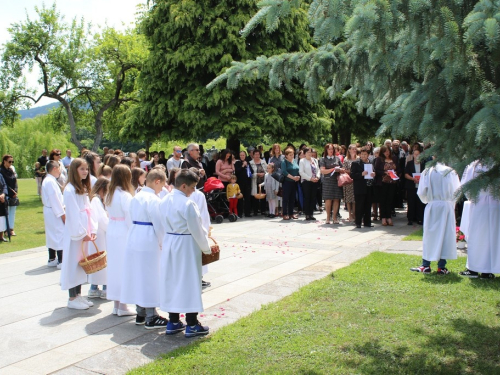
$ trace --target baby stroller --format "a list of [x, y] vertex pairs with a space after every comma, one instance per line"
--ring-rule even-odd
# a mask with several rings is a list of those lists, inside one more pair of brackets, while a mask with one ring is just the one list
[[227, 203], [226, 194], [224, 190], [224, 186], [222, 182], [218, 179], [214, 177], [211, 177], [205, 182], [203, 190], [206, 198], [208, 211], [211, 218], [218, 224], [222, 223], [226, 216], [230, 222], [235, 222], [239, 218], [234, 214], [229, 212], [229, 207]]

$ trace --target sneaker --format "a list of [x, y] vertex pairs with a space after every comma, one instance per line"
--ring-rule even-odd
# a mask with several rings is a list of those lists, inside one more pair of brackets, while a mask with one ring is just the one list
[[75, 300], [68, 300], [68, 302], [67, 307], [71, 309], [84, 310], [88, 309], [89, 307], [88, 305], [79, 299], [77, 298], [73, 299]]
[[211, 283], [206, 281], [202, 280], [202, 289], [203, 289], [207, 288], [211, 286]]
[[90, 307], [94, 306], [94, 303], [90, 301], [86, 298], [80, 295], [76, 298], [78, 299], [89, 306]]
[[173, 323], [169, 321], [167, 324], [165, 333], [168, 335], [176, 334], [176, 333], [180, 332], [186, 328], [186, 326], [180, 321], [177, 323]]
[[495, 277], [496, 276], [492, 273], [481, 273], [480, 276], [481, 279], [494, 279]]
[[431, 273], [431, 269], [432, 268], [428, 267], [421, 266], [419, 267], [410, 268], [411, 271], [418, 272], [426, 274], [430, 274]]
[[445, 275], [450, 274], [450, 271], [446, 268], [438, 268], [437, 273], [439, 275]]
[[164, 328], [167, 326], [168, 320], [165, 318], [160, 316], [156, 316], [150, 321], [146, 321], [145, 326], [146, 329], [155, 329]]
[[88, 293], [88, 298], [100, 298], [101, 292], [99, 289], [90, 289]]
[[466, 269], [465, 271], [459, 272], [459, 275], [466, 277], [473, 278], [478, 278], [479, 275], [478, 272], [473, 271]]
[[58, 263], [57, 265], [57, 269], [60, 270], [61, 270], [62, 264], [63, 263]]
[[56, 259], [52, 259], [54, 260], [49, 260], [47, 264], [48, 267], [57, 267], [58, 263], [58, 260]]
[[99, 298], [103, 299], [107, 299], [107, 292], [106, 290], [102, 290], [101, 289]]
[[209, 327], [207, 326], [202, 326], [200, 322], [199, 321], [196, 325], [192, 326], [186, 326], [185, 333], [185, 337], [193, 337], [203, 335], [207, 335], [209, 332]]
[[141, 316], [137, 315], [136, 317], [135, 324], [138, 325], [144, 325], [146, 321], [146, 318], [143, 316]]
[[117, 316], [132, 316], [137, 314], [136, 311], [130, 310], [129, 309], [125, 310], [117, 309]]

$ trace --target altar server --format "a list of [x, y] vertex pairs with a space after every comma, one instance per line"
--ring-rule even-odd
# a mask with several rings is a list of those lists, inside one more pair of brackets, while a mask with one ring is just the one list
[[60, 164], [53, 160], [46, 163], [47, 174], [42, 184], [42, 201], [44, 206], [43, 210], [46, 239], [46, 244], [49, 254], [48, 267], [54, 267], [61, 268], [62, 258], [65, 221], [65, 211], [63, 197], [60, 186], [57, 181], [60, 175]]
[[[194, 191], [199, 180], [198, 176], [189, 170], [182, 170], [176, 174], [175, 189], [163, 199], [160, 205], [160, 211], [162, 215], [162, 222], [165, 232], [163, 243], [160, 270], [160, 294], [161, 310], [169, 312], [169, 321], [167, 325], [166, 334], [173, 334], [181, 331], [185, 328], [185, 336], [190, 337], [208, 334], [209, 328], [200, 324], [197, 319], [198, 312], [203, 312], [203, 305], [201, 295], [202, 287], [201, 252], [211, 254], [210, 245], [208, 239], [208, 234], [203, 227], [202, 220], [196, 204], [188, 198]], [[179, 318], [181, 312], [186, 312], [186, 328]]]
[[[459, 274], [466, 277], [475, 278], [479, 277], [487, 279], [495, 278], [494, 273], [500, 273], [500, 250], [499, 246], [500, 240], [500, 201], [494, 198], [490, 190], [481, 190], [477, 198], [467, 197], [471, 201], [467, 209], [464, 205], [464, 211], [468, 210], [464, 233], [467, 237], [467, 269]], [[476, 161], [467, 167], [463, 177], [462, 184], [469, 182], [490, 169], [489, 163]]]
[[120, 304], [122, 276], [124, 268], [124, 253], [127, 241], [127, 237], [129, 229], [132, 223], [130, 216], [130, 204], [132, 200], [133, 188], [131, 181], [131, 173], [130, 168], [123, 164], [118, 164], [113, 168], [108, 196], [105, 201], [110, 219], [106, 234], [107, 266], [107, 299], [115, 301], [112, 313], [119, 316], [136, 315], [136, 312], [123, 303]]
[[456, 193], [460, 186], [459, 178], [457, 174], [453, 169], [439, 163], [435, 166], [425, 169], [421, 176], [417, 193], [422, 203], [427, 204], [424, 214], [423, 259], [420, 267], [410, 268], [413, 271], [431, 274], [430, 261], [438, 261], [438, 268], [437, 273], [443, 275], [450, 273], [446, 267], [447, 259], [457, 259], [455, 232], [456, 225], [455, 214]]
[[96, 223], [91, 219], [90, 204], [88, 196], [90, 189], [90, 177], [88, 165], [84, 159], [76, 158], [70, 165], [68, 176], [68, 182], [64, 190], [63, 196], [66, 209], [66, 216], [63, 246], [63, 253], [64, 261], [61, 268], [61, 290], [69, 290], [69, 295], [68, 308], [77, 309], [87, 309], [94, 304], [81, 296], [81, 284], [87, 283], [87, 275], [83, 269], [78, 263], [83, 259], [82, 248], [84, 253], [88, 254], [89, 241], [94, 241], [96, 238]]
[[160, 306], [160, 271], [161, 245], [164, 233], [162, 227], [159, 209], [160, 199], [157, 194], [161, 192], [166, 180], [166, 173], [160, 169], [153, 168], [147, 175], [146, 184], [132, 200], [130, 206], [130, 215], [132, 222], [123, 256], [124, 260], [124, 269], [122, 275], [122, 284], [120, 302], [125, 303], [135, 303], [137, 312], [136, 325], [145, 324], [145, 329], [165, 328], [168, 320], [158, 315], [156, 308]]
[[[109, 221], [108, 215], [103, 202], [108, 192], [109, 186], [109, 180], [103, 177], [99, 177], [93, 185], [90, 196], [91, 204], [91, 214], [93, 219], [97, 224], [97, 237], [95, 243], [96, 246], [90, 246], [89, 250], [91, 254], [96, 252], [97, 250], [102, 251], [106, 249], [106, 233]], [[89, 298], [97, 298], [106, 299], [107, 297], [106, 291], [107, 285], [107, 268], [105, 268], [88, 276], [91, 286], [88, 295]], [[98, 285], [102, 285], [103, 289], [99, 290]]]

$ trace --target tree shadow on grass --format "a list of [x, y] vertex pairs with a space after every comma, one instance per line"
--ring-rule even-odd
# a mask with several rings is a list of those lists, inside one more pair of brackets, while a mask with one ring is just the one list
[[[354, 345], [344, 349], [349, 352], [354, 352], [358, 354], [357, 359], [346, 359], [346, 364], [356, 369], [356, 373], [365, 374], [456, 374], [460, 373], [483, 374], [500, 374], [500, 363], [497, 356], [500, 351], [500, 328], [486, 326], [475, 320], [471, 321], [461, 318], [450, 321], [447, 329], [435, 334], [427, 336], [425, 342], [419, 343], [421, 347], [393, 346], [390, 342], [382, 343], [378, 340]], [[425, 335], [425, 331], [417, 329], [414, 334]], [[456, 333], [461, 336], [458, 341]]]

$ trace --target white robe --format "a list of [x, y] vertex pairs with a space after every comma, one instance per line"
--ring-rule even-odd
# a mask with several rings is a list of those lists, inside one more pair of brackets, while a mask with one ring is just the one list
[[457, 173], [450, 168], [442, 164], [438, 164], [434, 167], [426, 168], [422, 174], [417, 192], [422, 203], [427, 204], [424, 214], [423, 259], [430, 261], [437, 261], [441, 259], [457, 259], [457, 254], [455, 232], [456, 227], [455, 214], [455, 193], [460, 186], [460, 182]]
[[202, 290], [201, 283], [202, 278], [201, 269], [201, 252], [211, 253], [207, 232], [203, 227], [202, 220], [197, 205], [180, 191], [175, 189], [163, 199], [160, 205], [160, 212], [162, 216], [162, 222], [165, 233], [163, 243], [160, 270], [160, 306], [162, 311], [169, 312], [204, 312], [201, 294]]
[[[200, 191], [197, 188], [189, 198], [189, 199], [195, 202], [199, 210], [201, 216], [203, 228], [205, 229], [207, 233], [210, 233], [210, 225], [211, 223], [205, 195]], [[208, 265], [204, 265], [202, 268], [202, 275], [208, 274]]]
[[124, 260], [124, 253], [127, 240], [128, 231], [131, 225], [130, 212], [130, 204], [132, 200], [132, 195], [128, 192], [124, 192], [121, 188], [117, 188], [114, 193], [112, 202], [107, 207], [109, 218], [110, 219], [106, 233], [107, 267], [107, 300], [120, 301], [121, 293], [121, 288]]
[[83, 258], [82, 249], [82, 242], [84, 246], [84, 252], [87, 254], [89, 243], [82, 239], [88, 234], [97, 233], [96, 223], [92, 220], [90, 210], [90, 203], [87, 194], [76, 194], [74, 186], [69, 182], [65, 187], [63, 195], [66, 208], [66, 218], [63, 247], [63, 261], [61, 269], [61, 290], [67, 290], [87, 282], [87, 275], [83, 269], [78, 263]]
[[[91, 200], [91, 212], [93, 220], [97, 223], [97, 231], [95, 244], [100, 251], [106, 250], [106, 233], [109, 221], [107, 213], [103, 204], [101, 200], [97, 195]], [[107, 285], [107, 267], [102, 270], [95, 273], [89, 275], [88, 278], [90, 284], [99, 285]], [[95, 246], [92, 243], [89, 247], [89, 253], [92, 254], [96, 252]]]
[[[500, 273], [500, 201], [495, 199], [488, 191], [482, 190], [476, 200], [471, 200], [469, 207], [467, 228], [464, 234], [467, 232], [467, 241], [468, 245], [467, 249], [468, 257], [466, 267], [470, 270], [482, 273]], [[466, 183], [477, 177], [478, 173], [487, 171], [488, 167], [474, 161], [467, 169], [461, 184]]]
[[[159, 210], [160, 199], [151, 188], [145, 186], [132, 200], [130, 206], [130, 215], [132, 222], [125, 249], [120, 302], [137, 304], [142, 307], [151, 308], [160, 306], [160, 271], [161, 245], [163, 238], [163, 232]], [[137, 222], [154, 224], [152, 225], [142, 225]]]
[[59, 185], [55, 177], [49, 174], [45, 178], [42, 184], [42, 195], [44, 222], [45, 226], [46, 244], [47, 248], [55, 250], [62, 250], [64, 241], [64, 231], [65, 225], [61, 218], [65, 213], [63, 195]]

